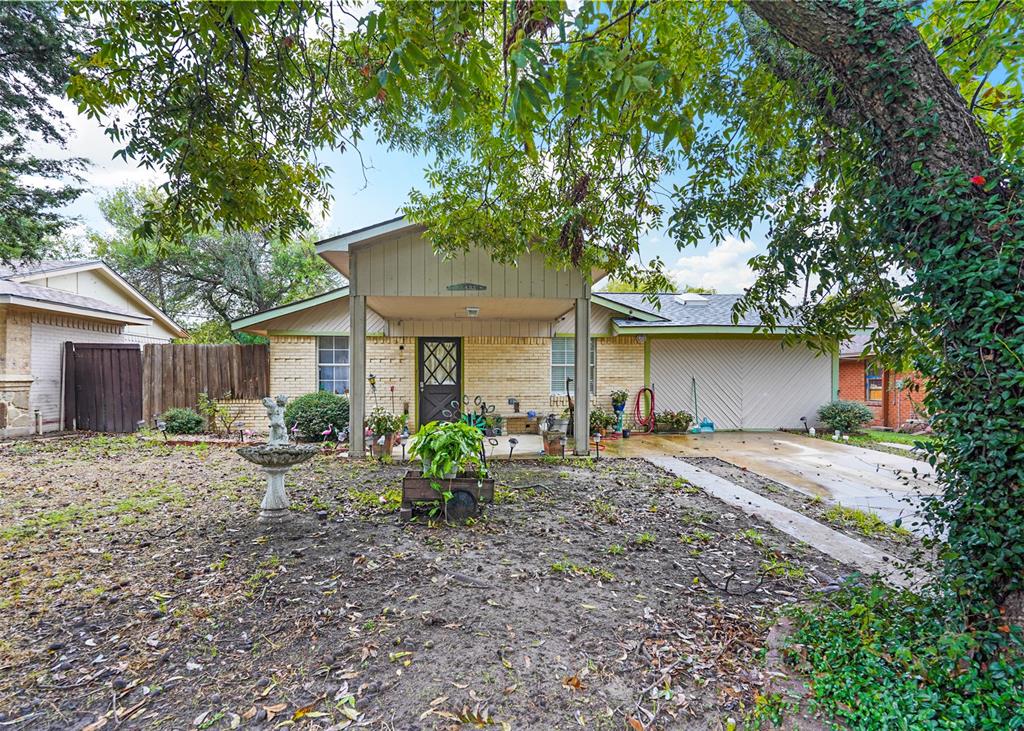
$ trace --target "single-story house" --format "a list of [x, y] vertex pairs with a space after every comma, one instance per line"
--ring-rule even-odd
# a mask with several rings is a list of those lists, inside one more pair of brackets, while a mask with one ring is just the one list
[[164, 343], [188, 333], [100, 260], [80, 259], [76, 260], [48, 260], [0, 264], [0, 438], [56, 430], [61, 426], [63, 359], [64, 343]]
[[[539, 254], [528, 253], [512, 265], [493, 261], [484, 249], [472, 249], [447, 259], [436, 254], [419, 226], [398, 218], [320, 241], [316, 251], [349, 280], [346, 287], [236, 320], [234, 329], [266, 336], [270, 343], [270, 380], [273, 393], [296, 396], [319, 389], [351, 394], [351, 424], [361, 425], [369, 407], [377, 404], [409, 415], [410, 429], [440, 417], [454, 399], [480, 397], [505, 417], [513, 417], [516, 402], [521, 412], [561, 413], [571, 393], [577, 405], [575, 433], [587, 433], [590, 407], [610, 408], [610, 391], [623, 389], [634, 395], [648, 383], [655, 388], [656, 410], [694, 410], [694, 385], [697, 392], [697, 417], [711, 419], [718, 429], [755, 429], [800, 428], [802, 416], [813, 422], [818, 407], [836, 397], [838, 359], [801, 346], [784, 347], [785, 322], [771, 335], [754, 331], [759, 321], [749, 317], [734, 325], [730, 310], [740, 295], [659, 295], [657, 305], [641, 295], [593, 292], [592, 286], [605, 272], [555, 269]], [[353, 443], [352, 454], [363, 454], [364, 444]], [[587, 452], [586, 440], [581, 440], [576, 453]]]
[[870, 352], [870, 334], [858, 334], [841, 345], [839, 359], [839, 384], [838, 397], [843, 400], [863, 403], [873, 412], [874, 418], [870, 425], [898, 429], [909, 421], [927, 419], [923, 403], [926, 392], [920, 374], [915, 372], [898, 372], [883, 368]]

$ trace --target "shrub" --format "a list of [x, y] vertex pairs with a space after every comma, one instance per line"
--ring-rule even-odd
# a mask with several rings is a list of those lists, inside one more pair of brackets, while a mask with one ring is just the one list
[[665, 410], [655, 414], [655, 426], [657, 431], [687, 432], [693, 423], [693, 417], [689, 412], [683, 411], [677, 411]]
[[810, 605], [791, 609], [795, 629], [785, 653], [788, 661], [811, 678], [815, 705], [850, 729], [1020, 729], [1020, 712], [1024, 699], [1024, 650], [1019, 632], [1006, 636], [1008, 650], [983, 662], [980, 657], [986, 633], [977, 631], [959, 607], [942, 600], [889, 589], [880, 583], [865, 587], [847, 586]]
[[379, 436], [394, 434], [402, 430], [405, 425], [406, 419], [405, 415], [393, 415], [383, 407], [378, 406], [372, 410], [367, 421], [367, 425], [373, 434]]
[[191, 408], [173, 408], [166, 411], [161, 417], [165, 424], [165, 429], [167, 433], [174, 434], [194, 434], [202, 432], [204, 425], [204, 418]]
[[832, 429], [847, 433], [856, 431], [873, 420], [874, 416], [871, 410], [865, 405], [861, 403], [848, 401], [835, 401], [823, 405], [818, 410], [818, 419]]
[[602, 409], [596, 407], [591, 409], [589, 416], [590, 432], [594, 433], [602, 429], [606, 430], [613, 427], [617, 424], [617, 416]]
[[299, 397], [287, 404], [285, 411], [285, 424], [290, 429], [295, 426], [299, 435], [307, 440], [325, 440], [329, 435], [323, 435], [329, 429], [343, 430], [349, 424], [349, 402], [347, 397], [324, 391], [316, 391]]

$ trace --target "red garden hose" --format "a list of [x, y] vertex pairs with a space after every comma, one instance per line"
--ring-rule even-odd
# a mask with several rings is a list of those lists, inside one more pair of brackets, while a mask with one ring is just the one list
[[[653, 431], [655, 423], [655, 396], [653, 388], [645, 386], [638, 391], [635, 402], [633, 420], [638, 431], [642, 426], [645, 433], [649, 433]], [[641, 403], [645, 393], [649, 394], [650, 401], [650, 405], [648, 413], [646, 417], [641, 417], [642, 411]]]

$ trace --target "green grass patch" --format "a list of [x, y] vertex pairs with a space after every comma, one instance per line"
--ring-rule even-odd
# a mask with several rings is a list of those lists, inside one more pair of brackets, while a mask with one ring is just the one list
[[381, 491], [370, 489], [365, 490], [353, 489], [347, 490], [347, 497], [352, 507], [361, 513], [388, 513], [397, 511], [401, 507], [402, 493], [401, 488], [388, 488]]
[[824, 519], [831, 524], [842, 527], [852, 528], [862, 535], [869, 537], [885, 537], [904, 542], [910, 540], [911, 534], [907, 529], [898, 526], [890, 525], [873, 513], [839, 505], [833, 505], [823, 515]]
[[598, 567], [577, 565], [577, 564], [563, 560], [552, 564], [551, 569], [554, 573], [587, 576], [605, 581], [615, 581], [615, 575], [604, 569]]
[[786, 652], [787, 660], [810, 678], [817, 705], [851, 729], [946, 729], [999, 730], [1024, 728], [1024, 641], [1019, 634], [1003, 638], [1009, 643], [982, 663], [980, 656], [983, 634], [968, 632], [968, 623], [956, 607], [877, 584], [871, 587], [847, 587], [822, 599], [814, 606], [790, 610], [797, 626]]

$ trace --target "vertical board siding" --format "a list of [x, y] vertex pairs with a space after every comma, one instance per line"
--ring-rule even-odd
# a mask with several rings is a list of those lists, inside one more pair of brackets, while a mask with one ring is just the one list
[[143, 350], [140, 381], [144, 418], [149, 421], [171, 408], [195, 408], [201, 392], [217, 399], [260, 399], [269, 394], [269, 345], [238, 345], [146, 344]]
[[[575, 270], [557, 270], [549, 267], [542, 254], [525, 252], [515, 264], [505, 264], [494, 261], [484, 249], [474, 248], [446, 259], [434, 252], [432, 246], [418, 234], [405, 234], [394, 239], [352, 249], [351, 255], [360, 275], [352, 280], [353, 294], [371, 296], [447, 296], [454, 297], [477, 296], [518, 298], [574, 298], [587, 296], [583, 273]], [[466, 282], [485, 285], [486, 291], [449, 291], [447, 286]]]
[[831, 399], [831, 360], [803, 346], [783, 347], [780, 340], [760, 338], [742, 339], [654, 338], [651, 342], [651, 379], [655, 388], [657, 410], [677, 410], [694, 411], [692, 384], [696, 378], [698, 397], [698, 419], [710, 418], [718, 429], [771, 429], [800, 427], [802, 415], [815, 421], [817, 408]]

